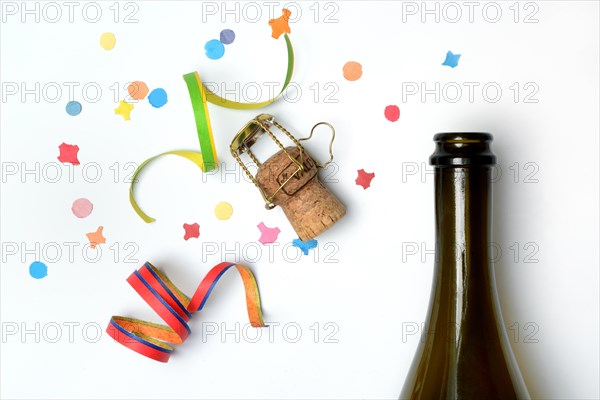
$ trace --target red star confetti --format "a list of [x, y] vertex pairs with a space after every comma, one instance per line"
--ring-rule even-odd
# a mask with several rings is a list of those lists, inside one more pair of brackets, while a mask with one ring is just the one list
[[358, 176], [355, 182], [356, 182], [357, 185], [362, 186], [365, 190], [370, 187], [371, 180], [375, 177], [375, 173], [368, 173], [363, 169], [361, 169], [356, 172], [358, 172]]
[[283, 14], [280, 18], [272, 19], [268, 22], [272, 29], [272, 38], [278, 39], [282, 33], [291, 33], [291, 30], [289, 26], [289, 19], [291, 15], [291, 11], [287, 9], [283, 8]]
[[99, 226], [97, 230], [95, 232], [87, 233], [86, 235], [90, 243], [90, 247], [95, 250], [96, 245], [106, 243], [106, 238], [102, 235], [103, 227]]
[[261, 231], [261, 235], [259, 239], [259, 242], [264, 245], [264, 244], [268, 244], [272, 243], [276, 241], [280, 232], [280, 229], [276, 227], [274, 228], [268, 228], [262, 221], [261, 223], [257, 225], [258, 229]]
[[198, 238], [200, 234], [199, 229], [199, 224], [195, 223], [191, 224], [188, 224], [184, 223], [183, 226], [185, 233], [184, 238], [186, 241], [191, 238]]
[[78, 145], [70, 145], [63, 142], [59, 147], [60, 155], [56, 158], [61, 162], [66, 163], [70, 163], [74, 165], [79, 165], [80, 163], [77, 156], [79, 149]]

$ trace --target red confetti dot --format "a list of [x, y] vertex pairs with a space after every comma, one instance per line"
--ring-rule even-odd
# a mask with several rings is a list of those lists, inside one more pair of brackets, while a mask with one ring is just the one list
[[394, 105], [390, 105], [385, 108], [384, 114], [386, 118], [387, 119], [392, 122], [394, 122], [398, 120], [400, 116], [400, 111], [398, 106]]

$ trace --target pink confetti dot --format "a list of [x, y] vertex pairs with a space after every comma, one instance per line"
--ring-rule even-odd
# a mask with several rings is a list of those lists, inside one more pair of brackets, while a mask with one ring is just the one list
[[93, 205], [87, 198], [81, 198], [74, 201], [71, 209], [74, 215], [79, 218], [85, 218], [90, 215], [93, 209]]
[[390, 120], [388, 121], [394, 122], [398, 120], [400, 116], [400, 111], [398, 106], [394, 105], [388, 105], [385, 109], [384, 114], [386, 119]]

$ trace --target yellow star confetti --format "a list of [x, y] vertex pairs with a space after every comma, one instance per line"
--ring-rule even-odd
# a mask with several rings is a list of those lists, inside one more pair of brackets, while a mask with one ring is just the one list
[[118, 107], [114, 109], [115, 114], [120, 115], [125, 119], [123, 120], [130, 120], [130, 113], [133, 109], [135, 105], [125, 102], [127, 101], [120, 101], [119, 105]]
[[99, 226], [97, 230], [94, 232], [87, 233], [86, 235], [90, 243], [90, 247], [95, 250], [96, 245], [106, 243], [106, 238], [102, 235], [103, 227]]

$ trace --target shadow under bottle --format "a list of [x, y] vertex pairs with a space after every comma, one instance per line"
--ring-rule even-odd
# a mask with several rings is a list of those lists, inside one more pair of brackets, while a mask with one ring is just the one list
[[495, 157], [490, 148], [492, 135], [484, 133], [442, 133], [434, 136], [436, 149], [429, 161], [435, 167], [436, 253], [432, 292], [424, 331], [401, 395], [402, 399], [530, 399], [529, 395], [510, 346], [502, 319], [490, 254], [491, 234], [491, 178]]

